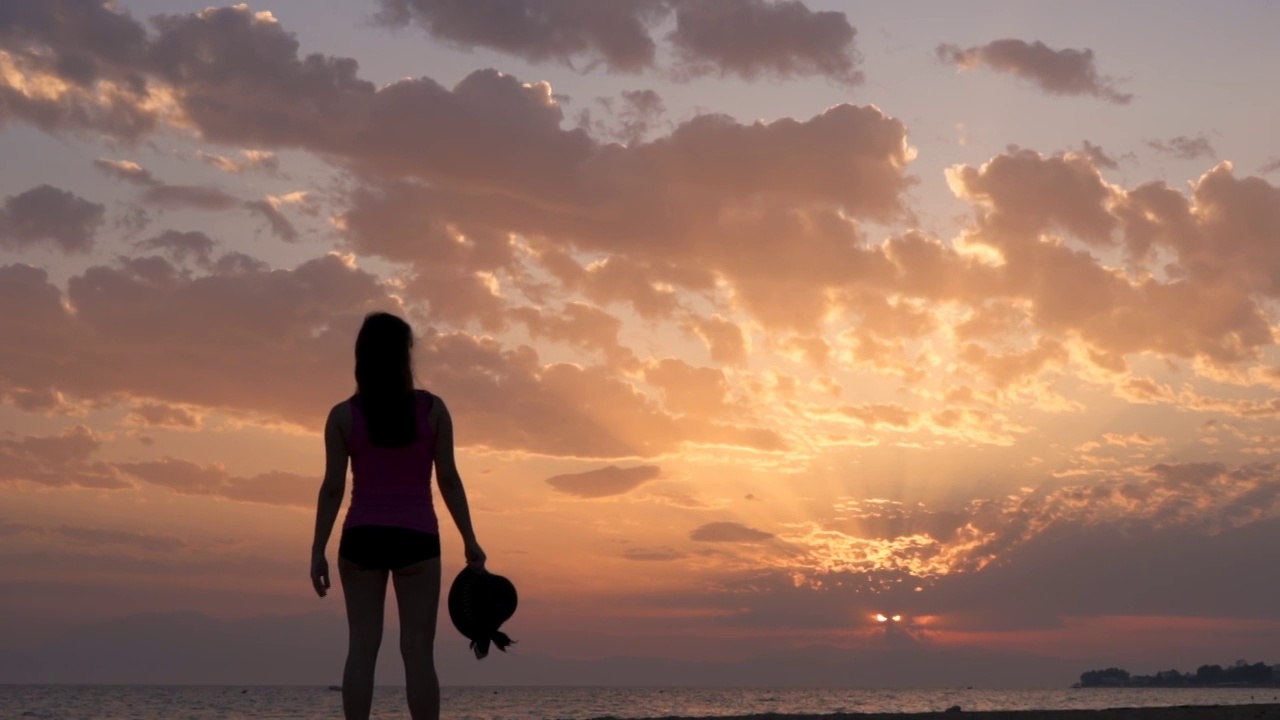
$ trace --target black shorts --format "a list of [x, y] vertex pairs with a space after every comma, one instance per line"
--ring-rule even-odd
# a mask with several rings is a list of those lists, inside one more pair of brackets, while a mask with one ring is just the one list
[[367, 569], [394, 570], [419, 562], [441, 557], [440, 535], [401, 527], [370, 525], [346, 528], [342, 531], [338, 552], [339, 557]]

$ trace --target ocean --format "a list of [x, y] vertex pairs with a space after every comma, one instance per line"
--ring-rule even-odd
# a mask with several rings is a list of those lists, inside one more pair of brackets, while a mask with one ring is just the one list
[[[706, 688], [499, 687], [447, 687], [442, 691], [442, 717], [451, 720], [594, 720], [698, 715], [721, 716], [761, 713], [904, 712], [936, 711], [959, 705], [965, 710], [1094, 709], [1121, 707], [1263, 703], [1280, 701], [1280, 689], [1132, 689], [978, 690], [952, 689], [920, 690]], [[341, 717], [340, 692], [324, 687], [294, 686], [0, 685], [0, 718], [30, 718], [42, 720], [273, 720]], [[372, 717], [387, 720], [408, 720], [403, 687], [378, 687]]]

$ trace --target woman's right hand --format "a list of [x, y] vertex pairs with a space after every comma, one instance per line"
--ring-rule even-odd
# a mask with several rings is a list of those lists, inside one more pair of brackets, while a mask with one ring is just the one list
[[481, 571], [485, 571], [485, 563], [487, 558], [483, 550], [476, 541], [472, 540], [465, 543], [465, 554], [467, 566], [474, 570]]

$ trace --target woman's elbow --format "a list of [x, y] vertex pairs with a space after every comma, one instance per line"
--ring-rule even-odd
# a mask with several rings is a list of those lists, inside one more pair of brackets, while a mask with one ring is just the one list
[[336, 480], [326, 477], [322, 483], [319, 492], [320, 497], [326, 499], [337, 499], [340, 501], [345, 492], [345, 483], [341, 480]]

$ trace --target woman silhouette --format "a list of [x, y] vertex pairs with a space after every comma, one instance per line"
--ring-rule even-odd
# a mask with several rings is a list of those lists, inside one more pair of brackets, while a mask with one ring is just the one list
[[412, 369], [413, 331], [404, 320], [385, 312], [367, 315], [355, 343], [356, 394], [331, 408], [325, 427], [326, 472], [319, 494], [311, 567], [312, 583], [321, 598], [331, 586], [326, 549], [345, 491], [348, 458], [352, 473], [352, 495], [339, 543], [338, 568], [346, 604], [350, 639], [341, 688], [346, 719], [369, 719], [374, 683], [374, 672], [381, 639], [388, 574], [394, 585], [400, 623], [400, 648], [404, 662], [409, 710], [413, 720], [439, 719], [439, 686], [434, 664], [433, 649], [441, 584], [440, 539], [430, 482], [433, 462], [441, 495], [463, 539], [467, 566], [483, 572], [486, 558], [474, 535], [464, 488], [455, 463], [451, 416], [441, 398], [415, 387]]

